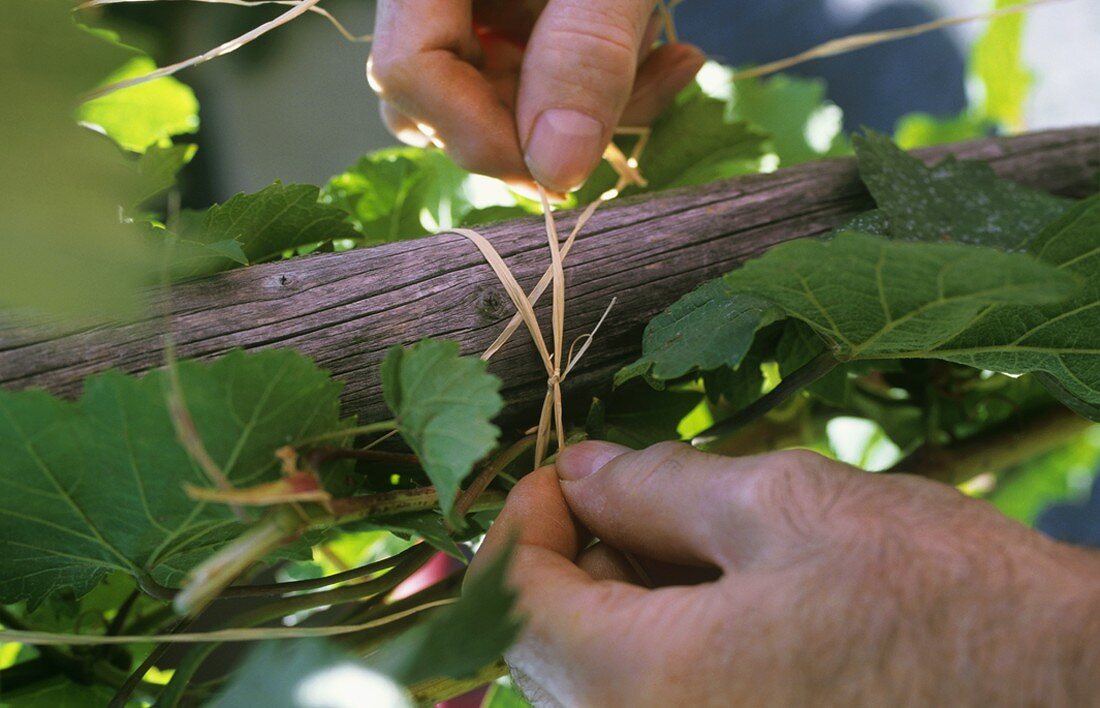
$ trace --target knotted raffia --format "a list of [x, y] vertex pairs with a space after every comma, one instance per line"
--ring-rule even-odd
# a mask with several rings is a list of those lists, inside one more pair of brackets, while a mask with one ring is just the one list
[[[614, 297], [592, 332], [583, 336], [584, 344], [574, 353], [575, 341], [563, 366], [565, 307], [565, 289], [564, 260], [571, 250], [579, 233], [602, 204], [616, 196], [625, 187], [632, 184], [643, 186], [647, 183], [638, 171], [638, 159], [649, 135], [649, 128], [624, 128], [617, 132], [639, 136], [629, 158], [612, 142], [604, 156], [619, 175], [616, 187], [593, 202], [582, 211], [566, 240], [561, 242], [546, 190], [539, 186], [551, 263], [531, 293], [524, 293], [507, 264], [488, 240], [478, 232], [470, 229], [450, 229], [475, 245], [498, 278], [517, 311], [501, 333], [480, 357], [486, 361], [499, 351], [523, 324], [527, 327], [548, 377], [546, 393], [537, 428], [535, 455], [535, 466], [539, 467], [546, 458], [551, 438], [555, 436], [559, 451], [564, 445], [564, 430], [561, 385], [591, 344], [595, 333], [603, 323], [615, 301]], [[548, 347], [533, 307], [552, 284], [551, 328], [552, 338]]]

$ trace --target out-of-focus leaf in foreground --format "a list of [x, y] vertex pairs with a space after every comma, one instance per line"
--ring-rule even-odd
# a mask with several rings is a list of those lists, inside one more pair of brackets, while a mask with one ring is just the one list
[[262, 706], [266, 708], [302, 708], [308, 706], [335, 706], [358, 705], [376, 708], [411, 708], [412, 704], [403, 688], [387, 676], [367, 666], [361, 661], [341, 650], [336, 643], [319, 640], [264, 642], [253, 650], [244, 664], [235, 674], [228, 687], [209, 704], [210, 708], [238, 708], [242, 706]]
[[511, 554], [505, 551], [465, 583], [462, 596], [456, 603], [441, 610], [427, 622], [410, 629], [368, 658], [368, 663], [406, 685], [414, 684], [427, 679], [445, 677], [457, 679], [470, 677], [495, 660], [510, 646], [519, 633], [520, 623], [512, 614], [516, 594], [505, 582]]
[[[78, 403], [62, 401], [42, 391], [0, 392], [0, 578], [0, 603], [27, 601], [32, 608], [53, 592], [69, 590], [78, 598], [88, 592], [112, 569], [172, 586], [196, 564], [242, 532], [243, 527], [226, 506], [191, 501], [183, 485], [211, 485], [180, 444], [166, 402], [166, 374], [159, 370], [139, 379], [112, 372], [90, 378]], [[182, 391], [206, 449], [232, 483], [246, 487], [278, 476], [275, 450], [299, 439], [339, 429], [339, 384], [301, 355], [289, 350], [274, 350], [250, 355], [236, 351], [210, 364], [183, 362], [178, 365]]]
[[71, 3], [60, 0], [6, 0], [0, 4], [0, 83], [5, 94], [0, 106], [0, 249], [0, 305], [71, 315], [122, 316], [137, 310], [136, 293], [152, 262], [148, 251], [120, 221], [120, 206], [129, 206], [140, 193], [138, 171], [122, 157], [117, 146], [106, 138], [78, 125], [75, 116], [80, 96], [130, 58], [126, 50], [78, 27], [71, 17]]

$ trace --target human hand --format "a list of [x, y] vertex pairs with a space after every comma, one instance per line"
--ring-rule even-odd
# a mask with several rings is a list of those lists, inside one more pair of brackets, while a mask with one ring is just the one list
[[[554, 467], [540, 468], [517, 483], [474, 562], [473, 573], [511, 537], [519, 537], [510, 573], [527, 623], [519, 642], [505, 655], [519, 684], [536, 705], [579, 706], [724, 705], [1095, 705], [1100, 692], [1100, 555], [1056, 543], [947, 486], [916, 477], [868, 474], [803, 450], [736, 459], [704, 454], [671, 442], [637, 453], [603, 442], [567, 447]], [[642, 587], [631, 560], [617, 549], [630, 552], [658, 587]], [[601, 540], [586, 550], [590, 532]]]
[[406, 143], [423, 146], [435, 141], [461, 168], [496, 177], [518, 186], [530, 186], [532, 177], [549, 189], [562, 193], [578, 187], [596, 167], [617, 125], [647, 126], [693, 78], [705, 60], [700, 50], [680, 43], [652, 48], [660, 27], [654, 15], [654, 0], [379, 0], [373, 47], [367, 73], [382, 102], [382, 116], [393, 133]]

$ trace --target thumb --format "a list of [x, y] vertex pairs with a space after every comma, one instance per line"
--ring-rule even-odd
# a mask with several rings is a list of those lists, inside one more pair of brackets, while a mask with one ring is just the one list
[[819, 458], [808, 453], [782, 453], [744, 458], [730, 458], [702, 453], [683, 443], [663, 443], [638, 452], [604, 442], [585, 442], [564, 449], [555, 462], [564, 498], [579, 522], [597, 537], [615, 547], [661, 561], [680, 564], [713, 565], [729, 571], [782, 550], [793, 541], [789, 518], [797, 500], [787, 494], [792, 478], [804, 478]]
[[598, 164], [633, 90], [640, 50], [656, 0], [549, 0], [532, 31], [522, 67], [516, 108], [517, 126], [527, 165], [535, 179], [550, 189], [566, 192], [579, 186]]

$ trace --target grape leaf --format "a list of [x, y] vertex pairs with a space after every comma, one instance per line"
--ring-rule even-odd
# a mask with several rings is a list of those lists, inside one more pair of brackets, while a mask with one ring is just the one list
[[1070, 296], [1077, 286], [1073, 278], [1024, 254], [1007, 254], [991, 249], [953, 244], [896, 242], [868, 234], [845, 231], [828, 240], [806, 239], [785, 243], [720, 279], [708, 282], [679, 301], [647, 326], [642, 359], [615, 375], [619, 383], [641, 374], [661, 382], [692, 372], [739, 366], [759, 329], [786, 316], [803, 321], [822, 337], [841, 360], [934, 356], [928, 352], [977, 323], [988, 306], [1007, 303], [1051, 303]]
[[989, 136], [993, 126], [990, 122], [967, 113], [955, 116], [943, 118], [923, 113], [910, 113], [898, 120], [895, 129], [894, 140], [901, 149], [906, 150], [965, 141]]
[[643, 336], [643, 355], [638, 361], [619, 371], [615, 377], [616, 387], [639, 375], [658, 381], [672, 380], [696, 371], [709, 371], [724, 366], [736, 368], [748, 350], [757, 331], [784, 316], [783, 310], [765, 299], [748, 296], [731, 297], [721, 278], [705, 283], [681, 299], [649, 323]]
[[64, 676], [60, 676], [40, 682], [35, 682], [23, 688], [12, 690], [5, 690], [0, 698], [0, 708], [84, 708], [97, 705], [108, 705], [114, 696], [114, 690], [102, 685], [78, 683]]
[[4, 253], [0, 260], [0, 306], [22, 307], [66, 315], [118, 316], [132, 314], [140, 303], [137, 293], [152, 263], [152, 255], [118, 218], [119, 205], [131, 205], [142, 190], [136, 168], [110, 140], [76, 124], [73, 117], [81, 96], [129, 58], [124, 49], [77, 27], [72, 18], [72, 4], [63, 0], [7, 0], [0, 4], [0, 81], [5, 95], [0, 104], [0, 132], [4, 143], [0, 155], [0, 222], [4, 228]]
[[[129, 151], [142, 153], [152, 146], [168, 147], [173, 136], [197, 132], [199, 126], [198, 101], [190, 87], [172, 77], [166, 77], [117, 91], [82, 104], [78, 112], [79, 119], [83, 122], [97, 127]], [[136, 55], [103, 80], [104, 85], [147, 74], [157, 69], [154, 60], [129, 47]]]
[[498, 682], [493, 684], [487, 693], [480, 708], [531, 708], [531, 704], [527, 702], [516, 687], [511, 682], [504, 684]]
[[[982, 89], [975, 92], [977, 106], [973, 109], [975, 113], [997, 122], [1007, 130], [1013, 132], [1023, 129], [1026, 99], [1034, 78], [1023, 62], [1023, 33], [1027, 15], [1023, 13], [1016, 13], [991, 19], [987, 30], [974, 44], [968, 64], [968, 71], [971, 80], [980, 83]], [[1023, 0], [996, 0], [995, 8], [999, 9], [1019, 4]]]
[[175, 232], [156, 226], [149, 229], [150, 241], [166, 252], [164, 257], [175, 279], [202, 276], [278, 257], [289, 250], [337, 239], [355, 238], [357, 234], [345, 220], [346, 214], [338, 208], [319, 202], [319, 188], [309, 185], [275, 183], [258, 192], [238, 195], [205, 211], [185, 210], [179, 214]]
[[1003, 303], [1038, 304], [1057, 302], [1073, 294], [1077, 286], [1073, 277], [1023, 254], [1006, 254], [992, 249], [943, 243], [909, 243], [846, 231], [828, 240], [805, 239], [782, 244], [724, 277], [727, 292], [746, 295], [780, 305], [788, 316], [802, 320], [823, 336], [840, 359], [867, 359], [921, 356], [975, 324], [988, 306]]
[[[731, 120], [726, 113], [726, 102], [705, 94], [698, 85], [691, 85], [678, 96], [676, 102], [655, 121], [648, 144], [641, 156], [638, 169], [650, 184], [643, 190], [631, 188], [625, 193], [637, 193], [705, 183], [734, 176], [759, 172], [769, 151], [768, 136], [762, 130], [743, 121]], [[589, 203], [615, 185], [617, 177], [612, 169], [604, 162], [576, 195], [580, 203]]]
[[367, 660], [369, 665], [408, 685], [431, 678], [446, 677], [460, 679], [475, 675], [478, 671], [499, 658], [518, 636], [521, 623], [511, 615], [515, 604], [515, 593], [505, 582], [512, 553], [503, 552], [479, 572], [465, 579], [461, 600], [441, 610], [427, 622], [414, 627], [384, 646]]
[[266, 260], [294, 248], [337, 239], [355, 238], [355, 232], [345, 221], [346, 214], [342, 210], [327, 204], [319, 203], [320, 189], [312, 185], [274, 183], [253, 194], [239, 194], [220, 205], [215, 205], [202, 214], [201, 221], [196, 218], [184, 222], [187, 226], [179, 235], [183, 239], [205, 244], [212, 244], [237, 240], [246, 258], [251, 262]]
[[905, 153], [883, 135], [869, 131], [866, 135], [853, 138], [861, 176], [887, 220], [890, 235], [896, 239], [951, 242], [996, 247], [1011, 251], [1023, 251], [1045, 226], [1063, 214], [1072, 202], [1032, 190], [998, 178], [987, 164], [973, 161], [959, 161], [951, 156], [932, 168]]
[[767, 149], [767, 134], [744, 121], [730, 120], [726, 114], [725, 103], [700, 93], [681, 95], [674, 107], [663, 114], [654, 124], [650, 139], [640, 162], [641, 172], [649, 182], [649, 189], [655, 190], [699, 184], [737, 175], [759, 172]]
[[234, 674], [228, 686], [209, 703], [210, 708], [238, 708], [242, 706], [263, 706], [267, 708], [302, 708], [309, 706], [363, 705], [384, 708], [411, 708], [413, 704], [402, 687], [386, 676], [368, 667], [359, 659], [350, 655], [335, 643], [318, 639], [264, 642], [251, 651], [244, 663]]
[[398, 346], [391, 348], [382, 364], [381, 373], [386, 403], [396, 416], [399, 431], [406, 442], [419, 457], [425, 472], [437, 489], [442, 510], [454, 525], [462, 521], [451, 517], [454, 499], [460, 483], [470, 473], [474, 464], [492, 450], [501, 431], [489, 421], [504, 407], [499, 393], [500, 379], [486, 372], [486, 363], [474, 357], [460, 357], [457, 343], [428, 339], [406, 349]]
[[197, 146], [190, 144], [181, 144], [164, 147], [160, 146], [152, 146], [147, 149], [138, 161], [138, 169], [143, 181], [141, 194], [133, 200], [133, 205], [137, 206], [150, 200], [175, 186], [178, 173], [190, 162], [197, 150]]
[[[179, 443], [165, 402], [166, 374], [157, 370], [138, 380], [112, 371], [87, 379], [83, 396], [75, 403], [61, 401], [42, 391], [0, 392], [0, 557], [0, 603], [27, 601], [32, 607], [52, 593], [68, 588], [79, 598], [113, 570], [122, 570], [141, 580], [151, 577], [164, 584], [176, 584], [198, 562], [241, 532], [242, 526], [225, 506], [192, 502], [183, 491], [183, 484], [209, 485]], [[235, 484], [245, 486], [278, 476], [274, 451], [294, 440], [339, 429], [339, 384], [301, 355], [289, 350], [273, 350], [255, 354], [233, 352], [210, 364], [181, 362], [178, 369], [186, 402], [209, 454]]]
[[638, 382], [616, 390], [606, 399], [594, 399], [586, 419], [585, 430], [590, 438], [612, 442], [636, 449], [642, 449], [663, 441], [679, 440], [678, 427], [682, 419], [702, 401], [704, 395], [697, 391], [657, 390]]
[[748, 79], [734, 82], [727, 116], [737, 120], [743, 120], [770, 133], [772, 146], [782, 166], [790, 166], [827, 156], [844, 153], [848, 148], [842, 131], [843, 113], [839, 107], [825, 99], [825, 83], [819, 79], [809, 79], [785, 75], [776, 75], [767, 79]]
[[1059, 220], [1049, 226], [1032, 245], [1031, 250], [1035, 257], [1051, 265], [1067, 276], [1075, 276], [1083, 285], [1075, 297], [1062, 302], [1047, 304], [1019, 302], [986, 309], [968, 329], [932, 348], [928, 355], [972, 366], [1013, 374], [1041, 371], [1040, 379], [1059, 400], [1091, 419], [1100, 420], [1100, 237], [1100, 196], [1094, 196], [1079, 203]]
[[534, 205], [526, 206], [500, 183], [472, 175], [455, 165], [440, 151], [409, 148], [396, 148], [379, 151], [363, 157], [353, 166], [333, 179], [323, 188], [322, 201], [348, 212], [349, 221], [369, 245], [417, 237], [443, 229], [538, 213]]

